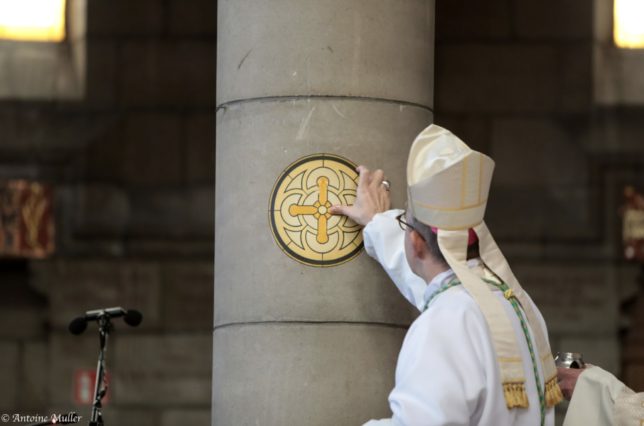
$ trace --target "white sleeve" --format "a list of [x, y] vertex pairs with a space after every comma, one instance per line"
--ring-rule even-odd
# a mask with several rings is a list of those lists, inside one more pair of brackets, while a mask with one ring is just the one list
[[486, 393], [486, 377], [478, 359], [479, 353], [474, 342], [481, 339], [485, 334], [478, 320], [473, 313], [453, 306], [435, 306], [420, 317], [410, 329], [401, 350], [396, 377], [396, 386], [390, 395], [389, 399], [394, 421], [403, 426], [423, 426], [430, 425], [469, 426], [471, 419], [478, 407], [484, 403], [482, 399]]
[[406, 299], [421, 311], [424, 306], [423, 296], [427, 286], [424, 280], [412, 272], [407, 261], [404, 246], [404, 232], [400, 227], [395, 217], [403, 212], [403, 210], [391, 210], [381, 214], [378, 214], [368, 223], [363, 232], [365, 248], [368, 254], [380, 263]]
[[564, 422], [564, 426], [591, 425], [614, 425], [613, 416], [615, 401], [625, 385], [617, 379], [611, 374], [598, 367], [591, 367], [579, 375], [567, 413]]
[[644, 424], [644, 393], [637, 393], [625, 386], [623, 387], [616, 400], [613, 413], [615, 426], [626, 426]]

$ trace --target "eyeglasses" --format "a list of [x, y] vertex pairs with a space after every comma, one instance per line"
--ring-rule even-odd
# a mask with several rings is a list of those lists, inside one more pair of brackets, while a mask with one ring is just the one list
[[405, 216], [405, 212], [403, 212], [403, 213], [395, 217], [398, 222], [400, 227], [403, 231], [406, 231], [407, 229], [408, 228], [418, 233], [419, 237], [420, 236], [424, 241], [425, 239], [421, 233], [411, 225], [406, 222], [403, 218]]

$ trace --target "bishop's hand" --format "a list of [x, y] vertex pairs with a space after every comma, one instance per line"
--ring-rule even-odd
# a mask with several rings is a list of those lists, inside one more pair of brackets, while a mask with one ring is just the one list
[[358, 184], [357, 195], [355, 202], [352, 206], [340, 205], [335, 205], [330, 208], [330, 213], [337, 215], [339, 214], [348, 216], [357, 223], [364, 226], [368, 224], [376, 214], [385, 212], [391, 208], [391, 200], [389, 190], [387, 186], [382, 182], [387, 178], [382, 170], [376, 170], [372, 175], [365, 166], [360, 166], [356, 169], [360, 176], [360, 180]]

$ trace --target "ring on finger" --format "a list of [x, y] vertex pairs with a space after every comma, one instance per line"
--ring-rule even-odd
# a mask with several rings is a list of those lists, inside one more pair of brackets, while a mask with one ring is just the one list
[[391, 186], [391, 185], [390, 181], [386, 180], [384, 180], [383, 179], [382, 184], [385, 186], [387, 191], [389, 191]]

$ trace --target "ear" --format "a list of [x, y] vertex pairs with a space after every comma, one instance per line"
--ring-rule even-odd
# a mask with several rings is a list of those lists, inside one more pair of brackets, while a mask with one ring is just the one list
[[412, 248], [413, 246], [413, 253], [414, 257], [423, 260], [425, 259], [428, 253], [428, 248], [425, 242], [418, 232], [413, 231], [410, 233]]

